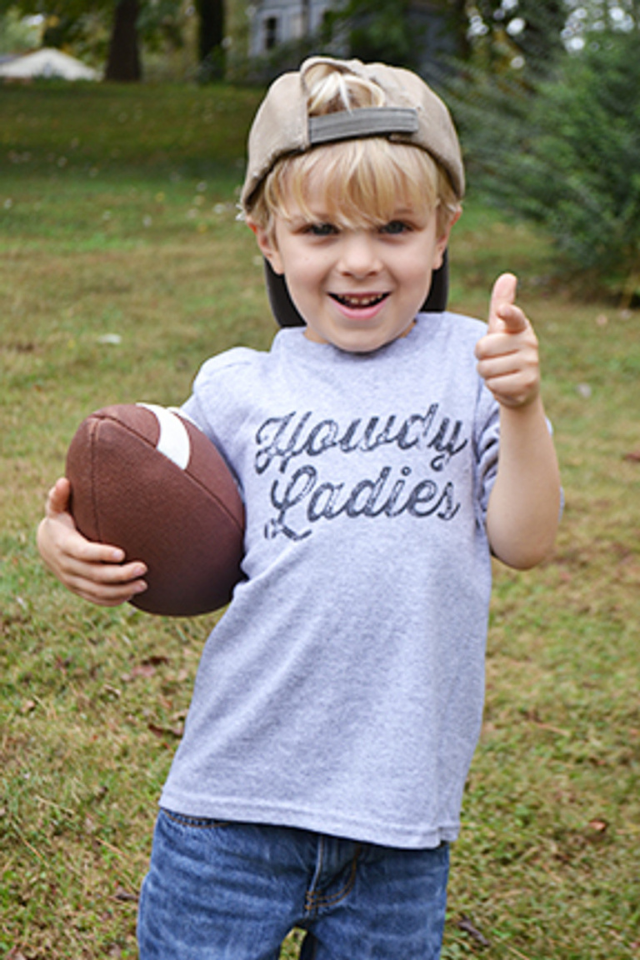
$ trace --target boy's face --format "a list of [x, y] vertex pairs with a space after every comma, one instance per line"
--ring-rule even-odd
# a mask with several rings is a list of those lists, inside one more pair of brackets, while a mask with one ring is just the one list
[[288, 216], [276, 215], [274, 228], [269, 236], [262, 228], [255, 228], [259, 246], [277, 274], [284, 274], [291, 297], [307, 325], [306, 336], [315, 342], [329, 343], [348, 352], [370, 352], [408, 333], [429, 292], [432, 271], [441, 265], [450, 230], [438, 237], [436, 213], [412, 210], [400, 199], [388, 223], [382, 226], [367, 226], [355, 229], [337, 226], [326, 211], [322, 191], [309, 182], [307, 198], [311, 219], [294, 201], [287, 202]]

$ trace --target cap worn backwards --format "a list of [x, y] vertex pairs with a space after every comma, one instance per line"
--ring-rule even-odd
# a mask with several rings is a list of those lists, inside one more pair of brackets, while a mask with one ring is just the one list
[[[408, 70], [377, 63], [365, 64], [357, 60], [343, 61], [325, 57], [313, 57], [306, 60], [298, 71], [283, 74], [271, 85], [254, 119], [249, 136], [247, 169], [240, 202], [245, 210], [249, 207], [255, 192], [280, 158], [309, 150], [324, 143], [374, 136], [385, 136], [396, 142], [412, 144], [427, 151], [445, 170], [459, 199], [464, 195], [464, 171], [458, 137], [446, 105], [420, 77]], [[340, 72], [357, 76], [375, 82], [384, 91], [385, 103], [382, 107], [366, 107], [309, 117], [307, 108], [309, 92], [306, 82], [306, 73], [316, 64], [329, 64]]]

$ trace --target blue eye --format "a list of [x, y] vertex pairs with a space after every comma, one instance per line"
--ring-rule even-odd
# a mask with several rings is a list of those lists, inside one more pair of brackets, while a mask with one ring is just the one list
[[305, 231], [313, 236], [324, 237], [330, 236], [335, 234], [338, 232], [336, 227], [330, 223], [312, 223], [307, 226]]
[[393, 220], [381, 227], [380, 232], [385, 234], [394, 235], [398, 235], [407, 232], [411, 229], [408, 224], [403, 221], [397, 220]]

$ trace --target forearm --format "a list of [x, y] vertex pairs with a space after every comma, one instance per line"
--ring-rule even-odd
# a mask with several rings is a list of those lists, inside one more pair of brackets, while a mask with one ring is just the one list
[[527, 569], [541, 562], [551, 551], [557, 531], [560, 511], [560, 477], [553, 441], [549, 431], [541, 399], [538, 395], [529, 405], [513, 408], [501, 406], [500, 423], [501, 436], [498, 472], [489, 503], [487, 518], [487, 530], [492, 552], [504, 563], [517, 569]]

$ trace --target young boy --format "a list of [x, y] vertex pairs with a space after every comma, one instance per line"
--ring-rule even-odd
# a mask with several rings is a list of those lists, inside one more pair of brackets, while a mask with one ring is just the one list
[[[272, 85], [253, 123], [242, 205], [267, 264], [272, 301], [294, 327], [279, 332], [268, 354], [238, 347], [204, 364], [184, 409], [216, 443], [236, 475], [246, 504], [245, 577], [204, 649], [184, 736], [163, 792], [149, 872], [140, 897], [139, 938], [141, 960], [276, 960], [285, 935], [296, 925], [308, 931], [301, 956], [321, 960], [431, 960], [441, 955], [449, 845], [458, 835], [462, 790], [481, 725], [484, 656], [493, 554], [512, 567], [528, 568], [545, 558], [554, 541], [561, 501], [556, 459], [541, 400], [537, 344], [528, 320], [514, 302], [516, 281], [509, 273], [498, 279], [491, 298], [488, 326], [464, 316], [420, 311], [442, 266], [451, 227], [459, 215], [465, 181], [457, 137], [445, 106], [416, 75], [391, 67], [313, 58]], [[63, 583], [82, 596], [104, 605], [122, 602], [144, 588], [144, 565], [124, 561], [118, 548], [85, 541], [67, 511], [68, 481], [54, 486], [39, 533], [41, 555]]]

